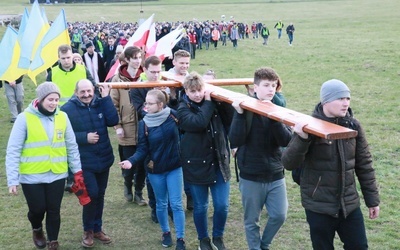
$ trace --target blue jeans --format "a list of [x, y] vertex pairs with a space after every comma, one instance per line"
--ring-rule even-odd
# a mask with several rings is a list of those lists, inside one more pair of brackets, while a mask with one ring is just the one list
[[193, 198], [194, 208], [193, 215], [194, 221], [198, 235], [198, 239], [200, 240], [208, 236], [208, 224], [207, 215], [209, 203], [209, 189], [210, 189], [213, 201], [214, 214], [213, 215], [213, 228], [212, 237], [219, 237], [223, 236], [228, 213], [229, 207], [229, 201], [230, 183], [229, 181], [225, 182], [221, 172], [218, 168], [217, 175], [217, 179], [216, 183], [208, 185], [200, 185], [190, 184], [191, 192]]
[[92, 230], [96, 233], [102, 231], [102, 218], [104, 206], [104, 200], [105, 192], [107, 187], [109, 175], [109, 167], [107, 170], [99, 173], [95, 173], [88, 171], [83, 171], [84, 181], [89, 195], [91, 199], [91, 202], [83, 207], [83, 215], [82, 215], [84, 231]]
[[[242, 197], [242, 203], [244, 211], [244, 223], [246, 238], [248, 244], [249, 250], [261, 250], [259, 248], [268, 249], [273, 239], [285, 221], [287, 216], [288, 204], [285, 179], [284, 178], [271, 182], [256, 182], [240, 178], [239, 186]], [[264, 229], [261, 237], [260, 235], [260, 220], [259, 222], [261, 211], [265, 205], [269, 217]]]
[[288, 36], [289, 40], [289, 44], [292, 44], [293, 40], [293, 34], [290, 34], [289, 32]]
[[282, 30], [283, 29], [277, 29], [278, 33], [278, 39], [280, 39], [281, 38]]
[[309, 210], [305, 210], [310, 229], [310, 233], [313, 249], [324, 250], [334, 250], [334, 243], [335, 232], [337, 232], [341, 240], [344, 244], [343, 248], [350, 250], [361, 250], [368, 249], [368, 245], [365, 228], [363, 216], [359, 207], [356, 210], [351, 212], [345, 219], [341, 211], [338, 218], [325, 214], [316, 213]]
[[175, 227], [176, 233], [176, 238], [184, 238], [185, 234], [185, 216], [182, 203], [183, 174], [181, 167], [173, 170], [159, 174], [154, 174], [148, 173], [148, 178], [151, 183], [156, 199], [156, 211], [158, 220], [160, 224], [161, 229], [163, 233], [170, 232], [170, 229], [168, 219], [168, 201], [169, 201], [173, 214], [173, 219]]

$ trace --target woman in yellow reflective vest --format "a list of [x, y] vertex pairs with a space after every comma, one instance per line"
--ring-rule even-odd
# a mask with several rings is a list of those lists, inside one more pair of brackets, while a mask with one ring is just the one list
[[[34, 244], [37, 248], [41, 248], [58, 249], [58, 236], [60, 228], [60, 210], [68, 167], [77, 175], [81, 175], [81, 165], [79, 152], [74, 133], [67, 115], [58, 109], [60, 94], [59, 88], [53, 82], [46, 82], [39, 85], [36, 90], [37, 98], [32, 101], [28, 108], [17, 117], [9, 138], [6, 155], [6, 164], [7, 180], [10, 193], [16, 195], [20, 184], [28, 205], [28, 218], [31, 224]], [[42, 222], [46, 214], [45, 227], [47, 234], [47, 240], [44, 232]]]

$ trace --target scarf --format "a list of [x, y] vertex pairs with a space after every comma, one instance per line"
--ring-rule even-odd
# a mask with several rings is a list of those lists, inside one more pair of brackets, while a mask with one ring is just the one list
[[171, 112], [171, 108], [167, 107], [162, 110], [156, 113], [152, 113], [152, 114], [147, 113], [143, 119], [143, 120], [148, 127], [156, 127], [161, 125], [169, 116]]
[[92, 59], [87, 52], [84, 54], [86, 66], [90, 72], [94, 79], [96, 83], [99, 83], [98, 70], [98, 57], [97, 52], [94, 52], [93, 57], [92, 55]]
[[38, 101], [36, 103], [36, 99], [35, 102], [34, 101], [33, 106], [37, 108], [39, 112], [45, 116], [52, 116], [56, 113], [57, 109], [57, 108], [53, 111], [51, 112], [47, 110], [43, 107], [42, 102]]

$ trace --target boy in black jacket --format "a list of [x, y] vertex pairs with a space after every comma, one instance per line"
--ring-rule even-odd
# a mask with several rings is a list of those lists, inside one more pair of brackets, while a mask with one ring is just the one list
[[[289, 143], [292, 134], [290, 129], [286, 125], [263, 116], [256, 114], [248, 115], [240, 106], [240, 101], [233, 101], [232, 105], [237, 111], [234, 115], [229, 136], [232, 148], [238, 148], [236, 154], [239, 170], [240, 168], [240, 181], [239, 185], [242, 196], [242, 203], [244, 211], [244, 223], [247, 241], [249, 249], [269, 249], [271, 243], [274, 237], [286, 219], [288, 207], [285, 179], [283, 166], [281, 162], [281, 147], [285, 147]], [[282, 82], [276, 72], [270, 68], [261, 68], [255, 71], [254, 78], [254, 97], [264, 102], [273, 102], [281, 106], [285, 103], [283, 97], [279, 92], [282, 86]], [[269, 217], [261, 237], [260, 233], [259, 218], [264, 205], [265, 206]], [[247, 119], [251, 118], [251, 124]]]

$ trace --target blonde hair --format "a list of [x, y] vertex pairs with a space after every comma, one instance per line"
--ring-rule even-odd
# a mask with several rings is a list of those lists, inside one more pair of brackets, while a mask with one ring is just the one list
[[173, 60], [175, 60], [175, 61], [182, 57], [190, 57], [190, 53], [188, 51], [180, 49], [181, 50], [179, 50], [174, 53], [174, 57]]
[[205, 83], [201, 75], [194, 71], [185, 77], [183, 84], [183, 87], [186, 89], [190, 90], [194, 89], [198, 90], [203, 88], [205, 87]]
[[72, 58], [74, 62], [75, 60], [73, 59], [78, 58], [80, 58], [82, 66], [83, 65], [84, 65], [83, 59], [81, 55], [78, 53], [73, 53]]
[[164, 91], [157, 89], [153, 89], [149, 91], [148, 91], [146, 96], [152, 96], [156, 98], [157, 103], [161, 103], [165, 104], [163, 105], [164, 109], [166, 107], [169, 100], [169, 98], [168, 94]]

